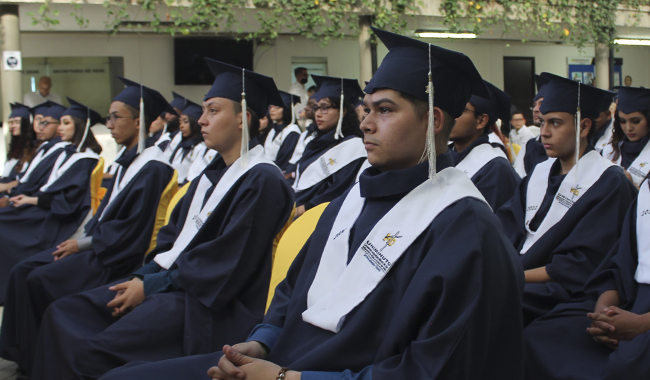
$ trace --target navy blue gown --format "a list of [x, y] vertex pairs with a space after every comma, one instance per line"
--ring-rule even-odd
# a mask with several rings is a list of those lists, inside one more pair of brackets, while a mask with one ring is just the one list
[[[553, 282], [526, 284], [523, 299], [524, 325], [545, 314], [559, 303], [572, 301], [580, 297], [586, 281], [603, 259], [619, 237], [625, 213], [636, 196], [637, 191], [633, 184], [626, 179], [620, 167], [612, 166], [604, 171], [602, 175], [582, 197], [569, 209], [561, 220], [547, 231], [526, 253], [520, 256], [525, 271], [545, 266]], [[522, 249], [527, 235], [525, 220], [527, 190], [531, 173], [521, 182], [513, 198], [501, 207], [496, 213], [502, 223], [505, 234], [519, 253]], [[551, 169], [547, 191], [540, 207], [529, 225], [534, 232], [543, 221], [565, 176], [558, 174], [561, 169], [559, 159]]]
[[[302, 372], [302, 380], [325, 379], [500, 379], [523, 379], [522, 327], [520, 314], [523, 273], [514, 251], [503, 235], [497, 219], [487, 205], [475, 199], [464, 198], [444, 209], [406, 251], [367, 298], [347, 315], [339, 333], [334, 333], [304, 322], [301, 315], [307, 306], [307, 295], [316, 273], [330, 231], [343, 201], [343, 196], [331, 202], [322, 215], [314, 232], [293, 263], [286, 278], [276, 289], [273, 301], [263, 323], [256, 327], [249, 339], [260, 341], [271, 348], [268, 361]], [[382, 174], [376, 168], [368, 168], [360, 177], [361, 193], [367, 202], [350, 233], [349, 250], [351, 257], [374, 226], [400, 199], [428, 177], [428, 163], [406, 169]], [[206, 371], [217, 364], [222, 353], [215, 353], [146, 364], [135, 363], [105, 375], [102, 380], [129, 379], [207, 379]], [[450, 157], [446, 154], [438, 157], [438, 169], [453, 165]]]
[[[507, 159], [499, 158], [495, 158], [487, 163], [477, 172], [473, 175], [471, 179], [493, 210], [497, 210], [506, 202], [512, 198], [521, 179]], [[458, 165], [471, 151], [472, 149], [481, 144], [490, 144], [487, 135], [480, 137], [473, 142], [462, 152], [458, 153], [452, 151], [452, 156], [454, 159], [454, 165]]]
[[528, 140], [526, 144], [526, 149], [524, 157], [524, 164], [525, 170], [527, 175], [530, 175], [537, 164], [547, 160], [548, 156], [539, 136], [538, 138]]
[[[300, 133], [293, 132], [286, 136], [279, 149], [274, 162], [284, 173], [289, 165], [289, 161], [292, 156], [299, 139], [300, 139]], [[278, 137], [279, 135], [286, 126], [282, 124], [276, 124], [272, 126], [276, 132], [275, 137]], [[268, 133], [267, 136], [268, 139]]]
[[[252, 168], [233, 185], [180, 256], [167, 271], [152, 261], [134, 274], [143, 278], [146, 298], [143, 303], [121, 318], [113, 318], [107, 304], [116, 294], [105, 286], [55, 301], [43, 316], [34, 367], [34, 378], [47, 379], [72, 377], [97, 378], [111, 369], [137, 360], [160, 360], [215, 351], [228, 342], [244, 340], [251, 329], [263, 319], [272, 266], [272, 242], [289, 218], [294, 205], [293, 194], [276, 166], [261, 164]], [[194, 181], [182, 201], [174, 210], [169, 224], [159, 231], [157, 247], [148, 257], [170, 250], [183, 227], [192, 199], [200, 181]], [[205, 202], [228, 167], [220, 157], [212, 162], [204, 172], [213, 184], [204, 197]]]
[[[156, 160], [147, 163], [113, 201], [100, 221], [99, 219], [110, 198], [113, 187], [109, 188], [96, 214], [85, 226], [86, 236], [92, 236], [92, 248], [54, 262], [52, 254], [57, 249], [51, 244], [42, 251], [18, 263], [7, 277], [8, 285], [0, 341], [0, 353], [9, 352], [6, 357], [18, 363], [20, 367], [29, 372], [34, 353], [34, 348], [41, 318], [49, 304], [57, 299], [102, 285], [123, 277], [141, 266], [150, 242], [155, 220], [156, 212], [162, 192], [173, 176], [173, 168]], [[137, 156], [137, 146], [118, 160], [124, 172]]]
[[640, 335], [629, 341], [620, 341], [617, 349], [613, 350], [594, 340], [585, 329], [592, 324], [586, 313], [594, 312], [596, 301], [603, 292], [617, 289], [621, 302], [620, 308], [638, 314], [650, 313], [650, 285], [637, 283], [635, 277], [638, 261], [637, 237], [636, 233], [637, 205], [635, 201], [629, 209], [624, 222], [620, 240], [589, 281], [586, 287], [587, 298], [582, 302], [560, 304], [545, 316], [538, 319], [525, 329], [526, 365], [526, 373], [527, 379], [535, 380], [539, 379], [610, 380], [624, 379], [635, 380], [647, 379], [650, 372], [650, 331]]
[[[40, 161], [33, 171], [31, 173], [27, 181], [16, 186], [11, 190], [11, 196], [14, 196], [22, 194], [31, 196], [37, 193], [43, 185], [47, 183], [52, 169], [60, 153], [63, 153], [64, 149], [62, 148], [57, 148], [58, 152], [53, 152], [47, 157]], [[53, 146], [61, 141], [61, 137], [56, 137], [51, 140], [42, 144], [37, 151], [36, 154], [41, 151], [48, 152]]]
[[[0, 240], [2, 244], [0, 251], [0, 304], [4, 304], [11, 269], [22, 260], [28, 258], [69, 238], [75, 233], [90, 211], [91, 207], [90, 192], [90, 178], [97, 163], [97, 159], [82, 159], [75, 163], [44, 192], [39, 190], [32, 195], [38, 197], [38, 205], [24, 205], [19, 207], [9, 206], [0, 209]], [[70, 157], [76, 150], [76, 146], [70, 145], [65, 148], [64, 153]]]
[[[304, 205], [305, 209], [309, 209], [320, 204], [331, 201], [340, 196], [350, 188], [356, 181], [357, 174], [367, 157], [363, 157], [353, 161], [347, 165], [320, 182], [309, 188], [296, 193], [296, 206], [300, 206]], [[358, 138], [358, 136], [352, 135], [347, 136], [338, 140], [334, 139], [335, 129], [323, 135], [315, 138], [306, 146], [302, 156], [297, 165], [298, 170], [302, 172], [310, 165], [314, 163], [326, 152], [333, 147], [343, 142], [353, 138]]]

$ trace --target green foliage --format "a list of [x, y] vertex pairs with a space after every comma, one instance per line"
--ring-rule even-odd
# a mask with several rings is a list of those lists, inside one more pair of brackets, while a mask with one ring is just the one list
[[613, 44], [615, 33], [617, 12], [624, 14], [626, 24], [635, 25], [639, 21], [642, 14], [641, 7], [649, 5], [648, 0], [500, 0], [496, 1], [466, 0], [442, 0], [440, 9], [444, 16], [444, 24], [453, 32], [467, 31], [478, 34], [491, 33], [497, 30], [503, 34], [516, 33], [523, 36], [522, 41], [534, 39], [569, 42], [581, 48], [588, 44], [598, 43]]

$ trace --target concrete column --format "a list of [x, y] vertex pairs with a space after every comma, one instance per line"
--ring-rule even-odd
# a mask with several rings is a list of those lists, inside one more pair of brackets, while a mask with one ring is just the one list
[[[18, 12], [18, 5], [10, 4], [2, 4], [0, 7], [0, 42], [2, 51], [20, 51], [20, 38]], [[18, 102], [22, 103], [23, 100], [21, 78], [21, 71], [4, 71], [4, 63], [0, 68], [0, 81], [2, 93], [2, 117], [3, 125], [7, 126], [7, 120], [11, 110], [9, 103], [14, 102]], [[2, 147], [6, 147], [10, 140], [8, 128], [3, 128], [3, 134], [5, 138], [5, 144], [0, 144]], [[6, 155], [1, 154], [0, 159], [4, 162]]]
[[597, 43], [595, 49], [595, 72], [596, 80], [595, 87], [603, 89], [609, 89], [609, 80], [610, 76], [609, 69], [609, 48], [607, 44]]
[[372, 59], [372, 52], [370, 36], [370, 17], [360, 17], [359, 51], [360, 57], [360, 73], [361, 89], [365, 86], [364, 82], [371, 79], [373, 74]]

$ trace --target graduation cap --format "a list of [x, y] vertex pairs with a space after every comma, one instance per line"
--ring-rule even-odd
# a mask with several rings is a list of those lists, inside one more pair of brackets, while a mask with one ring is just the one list
[[[269, 104], [282, 104], [282, 100], [279, 95], [277, 87], [273, 79], [264, 75], [208, 58], [203, 58], [215, 77], [215, 79], [212, 86], [204, 98], [205, 101], [211, 98], [220, 97], [241, 103], [244, 116], [248, 106], [256, 113], [258, 117], [265, 114], [268, 110]], [[242, 164], [245, 168], [248, 163], [248, 146], [249, 134], [247, 118], [243, 117], [242, 140], [241, 151]]]
[[539, 75], [535, 74], [535, 80], [537, 87], [537, 93], [533, 99], [534, 102], [538, 100], [539, 99], [544, 97], [544, 91], [543, 89], [545, 84], [548, 83], [548, 78], [545, 78]]
[[185, 108], [188, 104], [189, 99], [173, 91], [172, 90], [173, 99], [170, 103], [171, 106], [176, 109], [183, 111], [185, 110]]
[[64, 111], [61, 117], [68, 115], [77, 118], [81, 120], [86, 120], [86, 124], [83, 136], [77, 148], [77, 152], [81, 152], [81, 148], [85, 142], [89, 131], [90, 127], [98, 123], [103, 119], [100, 114], [96, 111], [68, 97], [66, 97], [69, 103], [70, 103], [70, 107]]
[[357, 79], [349, 79], [336, 77], [322, 76], [312, 74], [311, 76], [319, 89], [312, 97], [317, 101], [326, 98], [340, 98], [340, 103], [339, 118], [334, 136], [337, 140], [343, 136], [342, 130], [342, 126], [344, 102], [346, 101], [351, 104], [356, 104], [358, 100], [364, 96], [364, 94], [359, 85]]
[[198, 104], [193, 102], [188, 99], [186, 99], [186, 103], [184, 109], [182, 113], [183, 114], [194, 117], [198, 120], [202, 115], [203, 113], [202, 106], [198, 105]]
[[27, 106], [23, 104], [19, 103], [11, 103], [10, 106], [11, 108], [11, 112], [9, 118], [11, 118], [20, 117], [25, 119], [30, 120], [31, 115], [30, 108]]
[[[295, 123], [295, 112], [294, 105], [301, 102], [301, 97], [284, 91], [279, 91], [279, 94], [282, 100], [283, 105], [280, 105], [283, 107], [291, 110], [291, 114], [292, 116], [290, 125]], [[281, 106], [277, 105], [275, 106]]]
[[434, 105], [450, 114], [453, 119], [461, 115], [472, 94], [478, 95], [488, 99], [489, 94], [480, 75], [470, 59], [465, 55], [404, 36], [382, 30], [372, 27], [373, 31], [389, 50], [382, 63], [363, 91], [369, 94], [381, 89], [391, 89], [408, 94], [429, 103], [429, 127], [427, 133], [427, 152], [429, 163], [429, 177], [434, 180], [436, 176], [436, 160], [433, 109]]
[[624, 113], [628, 114], [633, 112], [650, 110], [650, 89], [642, 87], [628, 87], [620, 86], [614, 88], [618, 90], [618, 104], [617, 109]]
[[53, 105], [58, 104], [49, 100], [45, 102], [37, 105], [31, 108], [30, 109], [30, 113], [31, 112], [33, 116], [38, 115], [43, 115], [46, 110]]
[[[546, 79], [547, 83], [543, 85], [544, 91], [544, 100], [540, 108], [540, 112], [544, 115], [550, 112], [565, 112], [575, 115], [575, 136], [576, 142], [575, 147], [575, 165], [577, 165], [579, 160], [580, 122], [583, 118], [595, 119], [599, 116], [603, 97], [614, 93], [604, 90], [549, 73], [545, 72], [541, 74], [542, 79]], [[577, 177], [577, 169], [575, 172]]]
[[138, 148], [138, 153], [140, 153], [145, 149], [146, 129], [144, 125], [145, 117], [149, 120], [154, 120], [164, 112], [166, 112], [179, 116], [163, 96], [157, 91], [143, 85], [120, 76], [117, 77], [126, 85], [125, 89], [114, 98], [113, 101], [120, 101], [136, 109], [140, 109], [140, 126]]
[[472, 95], [469, 102], [474, 106], [477, 111], [483, 114], [488, 114], [489, 118], [487, 126], [491, 125], [497, 122], [499, 118], [506, 126], [510, 121], [510, 114], [511, 100], [509, 95], [492, 84], [486, 81], [484, 81], [490, 95], [489, 99], [484, 98], [477, 95]]
[[42, 111], [43, 113], [42, 112], [43, 117], [51, 117], [57, 120], [59, 120], [65, 111], [66, 107], [60, 104], [54, 102], [48, 101], [51, 103], [49, 107]]

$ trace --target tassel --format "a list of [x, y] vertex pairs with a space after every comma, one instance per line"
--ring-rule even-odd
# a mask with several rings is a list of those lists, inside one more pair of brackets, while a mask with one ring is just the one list
[[292, 117], [291, 118], [291, 123], [289, 124], [295, 124], [295, 105], [294, 105], [292, 96], [290, 97], [291, 101], [291, 113]]
[[161, 137], [167, 133], [168, 124], [167, 121], [164, 125], [163, 132], [162, 130]]
[[427, 145], [425, 151], [428, 155], [429, 169], [429, 177], [434, 183], [437, 179], [436, 160], [435, 135], [434, 97], [434, 87], [432, 78], [431, 63], [431, 44], [429, 44], [429, 61], [428, 84], [427, 88], [428, 92], [429, 113], [427, 134], [426, 138], [427, 140]]
[[143, 96], [143, 89], [141, 85], [140, 113], [139, 118], [140, 123], [139, 124], [140, 131], [139, 129], [138, 153], [142, 153], [145, 149], [146, 132], [145, 121], [145, 116]]
[[343, 78], [341, 78], [341, 88], [340, 105], [340, 109], [339, 111], [340, 113], [334, 137], [336, 141], [340, 138], [344, 137], [343, 133], [342, 132], [342, 123], [344, 115], [344, 93], [343, 88], [344, 90]]
[[84, 132], [83, 136], [78, 146], [77, 151], [78, 152], [82, 152], [82, 147], [84, 144], [87, 138], [88, 133], [89, 133], [91, 121], [90, 118], [90, 113], [88, 109], [88, 114], [87, 121]]
[[242, 69], [242, 99], [241, 103], [242, 109], [242, 135], [241, 150], [240, 154], [241, 158], [242, 168], [246, 168], [248, 163], [248, 158], [249, 132], [247, 116], [247, 106], [245, 90], [245, 69]]
[[580, 156], [580, 134], [581, 130], [580, 126], [581, 118], [580, 99], [581, 95], [580, 91], [581, 89], [580, 82], [578, 82], [578, 105], [576, 114], [576, 118], [575, 147], [575, 162], [574, 164], [576, 168], [575, 173], [576, 181], [578, 176], [578, 168], [577, 168]]

